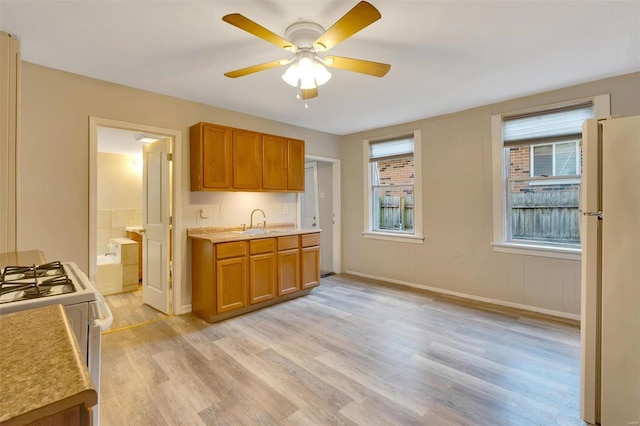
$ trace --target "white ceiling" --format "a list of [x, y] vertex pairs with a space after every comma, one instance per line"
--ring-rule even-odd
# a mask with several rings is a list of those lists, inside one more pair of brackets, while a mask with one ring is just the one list
[[0, 28], [20, 38], [23, 60], [58, 69], [335, 134], [344, 134], [419, 119], [588, 81], [640, 70], [640, 1], [428, 1], [370, 0], [381, 12], [383, 18], [330, 50], [331, 54], [388, 63], [393, 67], [383, 79], [332, 68], [333, 78], [321, 88], [319, 97], [309, 101], [309, 110], [295, 96], [295, 90], [280, 79], [284, 66], [235, 79], [224, 77], [224, 72], [288, 57], [287, 52], [220, 20], [224, 14], [239, 12], [283, 37], [286, 26], [301, 18], [310, 19], [328, 28], [358, 2], [354, 0], [293, 1], [271, 0], [152, 1], [100, 0], [74, 1], [52, 0], [44, 1], [0, 0]]
[[149, 133], [142, 133], [121, 129], [98, 126], [97, 131], [97, 152], [133, 155], [142, 155], [142, 148], [144, 144], [149, 142], [143, 142], [137, 139], [137, 136], [161, 139], [163, 137]]

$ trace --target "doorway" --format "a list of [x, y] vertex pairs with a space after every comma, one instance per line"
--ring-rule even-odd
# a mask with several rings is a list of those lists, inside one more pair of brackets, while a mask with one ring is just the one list
[[319, 156], [307, 155], [305, 167], [305, 193], [299, 195], [299, 223], [304, 227], [317, 227], [322, 230], [320, 235], [321, 259], [321, 276], [326, 276], [341, 272], [340, 189], [340, 160]]
[[[90, 122], [90, 248], [90, 278], [102, 292], [113, 293], [105, 297], [114, 315], [112, 330], [155, 321], [180, 312], [180, 265], [171, 261], [179, 256], [181, 244], [169, 244], [181, 232], [176, 225], [172, 228], [171, 221], [179, 215], [179, 195], [173, 190], [179, 178], [179, 164], [170, 157], [179, 151], [180, 135], [178, 131], [91, 117]], [[107, 267], [106, 282], [103, 272]]]

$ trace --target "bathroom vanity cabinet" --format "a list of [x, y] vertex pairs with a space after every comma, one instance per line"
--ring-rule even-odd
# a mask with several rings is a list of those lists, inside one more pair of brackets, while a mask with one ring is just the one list
[[305, 141], [201, 122], [190, 127], [190, 167], [192, 191], [237, 191], [304, 192], [304, 142]]
[[318, 229], [289, 229], [260, 235], [251, 235], [229, 232], [220, 232], [191, 235], [192, 309], [194, 313], [209, 322], [215, 322], [307, 294], [314, 287], [320, 284], [319, 260], [320, 256]]

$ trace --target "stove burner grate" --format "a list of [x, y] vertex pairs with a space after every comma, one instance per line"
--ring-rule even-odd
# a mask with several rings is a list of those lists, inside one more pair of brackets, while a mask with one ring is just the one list
[[41, 297], [46, 295], [50, 293], [51, 292], [51, 288], [50, 287], [46, 287], [36, 286], [37, 287], [32, 287], [28, 289], [24, 290], [24, 294], [25, 298], [29, 299]]
[[76, 291], [73, 281], [69, 278], [61, 262], [56, 261], [44, 264], [28, 266], [6, 266], [0, 273], [0, 303], [29, 299], [33, 299], [53, 295], [71, 293]]

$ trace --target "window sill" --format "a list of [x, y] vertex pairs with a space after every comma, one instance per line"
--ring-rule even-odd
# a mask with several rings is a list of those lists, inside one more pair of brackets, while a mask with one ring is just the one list
[[537, 245], [510, 243], [505, 242], [501, 243], [491, 243], [494, 252], [509, 253], [534, 256], [572, 260], [581, 260], [581, 249], [577, 248], [555, 247]]
[[363, 231], [362, 234], [365, 239], [373, 239], [382, 240], [415, 244], [424, 244], [424, 237], [420, 236], [406, 234], [392, 233], [386, 233], [367, 231]]

